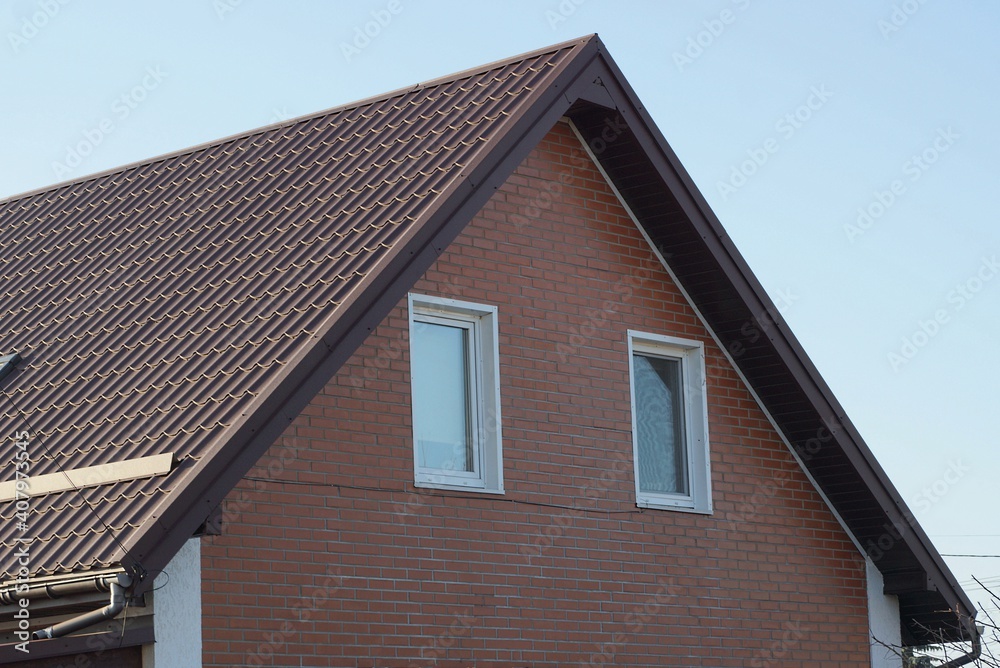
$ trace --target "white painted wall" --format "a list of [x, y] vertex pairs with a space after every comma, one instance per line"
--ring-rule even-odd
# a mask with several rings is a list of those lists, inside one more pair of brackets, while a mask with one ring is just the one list
[[[883, 594], [883, 578], [881, 573], [870, 559], [866, 558], [866, 565], [870, 635], [897, 648], [901, 646], [901, 623], [897, 596]], [[872, 640], [871, 651], [871, 668], [901, 668], [902, 660], [899, 655]]]
[[201, 604], [201, 568], [200, 539], [192, 537], [169, 563], [164, 572], [155, 577], [152, 603], [155, 643], [143, 646], [143, 668], [200, 668], [202, 663]]

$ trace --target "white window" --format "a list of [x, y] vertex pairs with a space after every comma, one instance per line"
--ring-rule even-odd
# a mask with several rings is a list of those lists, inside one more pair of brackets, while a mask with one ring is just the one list
[[499, 493], [503, 491], [500, 413], [497, 307], [467, 303], [455, 300], [410, 294], [409, 299], [410, 355], [415, 481], [417, 486], [453, 489], [471, 489]]
[[644, 507], [672, 509], [711, 513], [711, 501], [704, 352], [701, 342], [630, 331], [628, 335], [632, 406], [634, 462], [638, 506]]

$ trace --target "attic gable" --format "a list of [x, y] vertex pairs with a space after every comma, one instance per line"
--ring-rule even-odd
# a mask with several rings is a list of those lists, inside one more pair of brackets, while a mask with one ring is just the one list
[[[25, 358], [2, 383], [9, 400], [0, 412], [7, 433], [16, 433], [29, 418], [38, 446], [32, 457], [32, 476], [173, 452], [178, 464], [166, 475], [55, 493], [39, 498], [32, 508], [34, 576], [120, 565], [137, 577], [140, 592], [152, 583], [143, 574], [160, 569], [464, 226], [560, 117], [570, 117], [648, 236], [784, 436], [832, 503], [864, 546], [881, 536], [887, 523], [908, 527], [878, 559], [890, 593], [898, 594], [914, 641], [922, 639], [920, 628], [943, 628], [955, 640], [975, 633], [954, 623], [951, 608], [972, 616], [974, 609], [823, 382], [596, 36], [591, 36], [308, 117], [162, 158], [0, 202], [0, 275], [3, 279], [0, 343]], [[7, 506], [0, 541], [8, 549], [18, 537]], [[767, 334], [750, 341], [741, 331], [748, 322]]]

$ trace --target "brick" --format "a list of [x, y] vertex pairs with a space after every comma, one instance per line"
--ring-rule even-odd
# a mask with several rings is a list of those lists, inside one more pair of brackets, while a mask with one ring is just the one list
[[[243, 665], [252, 653], [271, 641], [274, 665], [435, 666], [697, 665], [868, 666], [868, 632], [864, 561], [816, 492], [593, 165], [580, 162], [581, 147], [569, 128], [558, 124], [412, 290], [499, 306], [506, 495], [501, 497], [413, 488], [406, 300], [402, 300], [254, 469], [253, 475], [285, 482], [243, 481], [229, 497], [239, 508], [223, 535], [202, 539], [205, 666]], [[715, 513], [708, 516], [636, 508], [634, 497], [626, 329], [696, 338], [704, 343], [708, 370], [709, 424]], [[573, 177], [529, 225], [519, 229], [513, 223], [567, 168]], [[560, 357], [560, 347], [590, 319], [585, 344]], [[615, 288], [632, 275], [638, 277], [627, 296]], [[293, 630], [272, 643], [270, 636], [287, 621]], [[801, 629], [801, 640], [781, 646], [790, 629]], [[615, 456], [628, 464], [609, 476]]]

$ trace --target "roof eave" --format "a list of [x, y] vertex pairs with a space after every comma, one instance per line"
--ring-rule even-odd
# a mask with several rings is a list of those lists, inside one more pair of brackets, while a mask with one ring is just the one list
[[[534, 53], [542, 53], [575, 44], [577, 51], [549, 75], [546, 83], [512, 113], [504, 128], [424, 212], [412, 235], [400, 242], [321, 329], [313, 345], [286, 364], [285, 370], [260, 391], [260, 398], [240, 421], [221, 434], [205, 459], [207, 463], [179, 484], [176, 497], [166, 500], [157, 511], [157, 522], [128, 539], [122, 564], [131, 571], [155, 572], [164, 566], [291, 423], [461, 231], [576, 99], [598, 97], [586, 75], [597, 57], [599, 42], [594, 35]], [[147, 581], [137, 586], [140, 593], [152, 584]]]
[[[832, 429], [835, 444], [848, 458], [856, 470], [859, 480], [869, 488], [888, 517], [911, 530], [902, 533], [901, 541], [923, 567], [927, 576], [926, 590], [938, 591], [950, 608], [959, 612], [968, 638], [976, 610], [916, 520], [804, 350], [730, 238], [714, 213], [605, 49], [600, 45], [600, 63], [605, 70], [600, 73], [618, 112], [652, 162], [664, 184], [677, 199], [688, 219], [701, 235], [704, 245], [750, 312], [771, 318], [773, 325], [765, 330], [775, 354], [792, 373], [800, 389], [826, 424], [839, 425], [842, 429]], [[759, 394], [766, 394], [766, 389], [755, 388]]]

